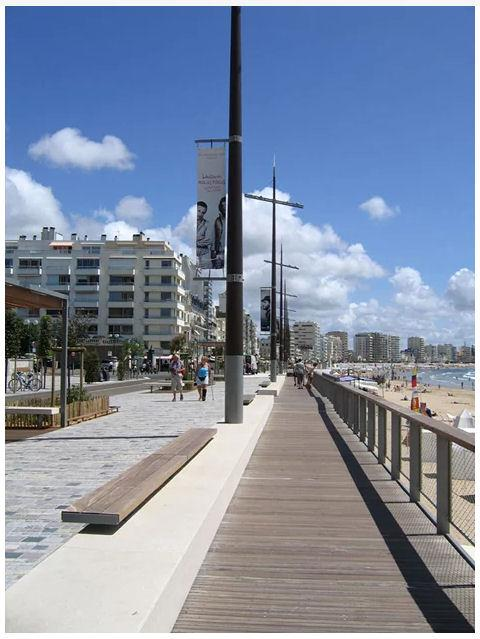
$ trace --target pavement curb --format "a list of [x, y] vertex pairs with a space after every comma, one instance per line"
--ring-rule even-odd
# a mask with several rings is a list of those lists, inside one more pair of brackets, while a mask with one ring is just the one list
[[[273, 407], [274, 396], [261, 396], [245, 407], [243, 424], [217, 424], [218, 434], [194, 459], [124, 524], [114, 531], [91, 527], [71, 539], [6, 591], [6, 632], [170, 632], [213, 539]], [[280, 388], [284, 378], [278, 381]]]

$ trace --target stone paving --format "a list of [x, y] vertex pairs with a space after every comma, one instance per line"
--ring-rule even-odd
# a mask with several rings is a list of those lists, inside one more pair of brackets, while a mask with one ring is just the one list
[[[193, 427], [209, 427], [224, 419], [224, 382], [219, 382], [209, 388], [206, 402], [199, 402], [196, 391], [186, 393], [184, 401], [171, 402], [171, 393], [151, 393], [145, 390], [116, 396], [113, 403], [121, 407], [119, 412], [58, 431], [6, 445], [5, 454], [6, 483], [5, 488], [5, 571], [7, 588], [74, 535], [84, 528], [85, 524], [61, 523], [61, 510], [80, 497], [110, 480], [178, 435]], [[244, 377], [244, 394], [254, 393], [258, 385], [266, 376]]]

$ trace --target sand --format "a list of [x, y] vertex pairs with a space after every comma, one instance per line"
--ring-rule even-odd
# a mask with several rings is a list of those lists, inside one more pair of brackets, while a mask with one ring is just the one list
[[[419, 385], [419, 401], [426, 403], [428, 408], [437, 413], [437, 418], [443, 421], [449, 421], [447, 413], [454, 416], [458, 415], [465, 409], [475, 415], [475, 392], [471, 390], [454, 389], [445, 387], [439, 388], [430, 386], [422, 392], [424, 387]], [[402, 386], [400, 391], [393, 391], [394, 381], [390, 390], [385, 389], [384, 394], [384, 399], [403, 406], [409, 409], [411, 396], [411, 388]], [[409, 401], [402, 401], [406, 395]]]

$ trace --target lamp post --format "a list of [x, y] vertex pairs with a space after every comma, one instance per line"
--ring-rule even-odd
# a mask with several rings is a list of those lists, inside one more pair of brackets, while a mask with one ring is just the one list
[[229, 122], [228, 196], [227, 253], [226, 294], [226, 333], [225, 356], [225, 423], [243, 423], [243, 328], [241, 319], [243, 312], [243, 248], [242, 225], [242, 128], [241, 73], [241, 7], [231, 7], [230, 89]]

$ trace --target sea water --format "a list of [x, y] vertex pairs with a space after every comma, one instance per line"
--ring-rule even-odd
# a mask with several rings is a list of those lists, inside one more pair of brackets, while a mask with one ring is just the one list
[[473, 390], [475, 387], [475, 369], [473, 366], [462, 368], [429, 368], [425, 369], [419, 368], [417, 378], [419, 383], [452, 388], [462, 388], [462, 382], [464, 390]]

